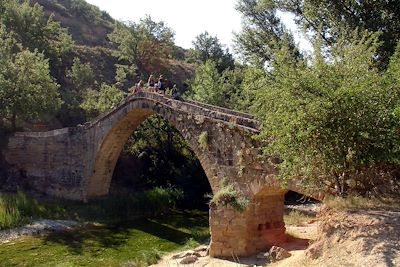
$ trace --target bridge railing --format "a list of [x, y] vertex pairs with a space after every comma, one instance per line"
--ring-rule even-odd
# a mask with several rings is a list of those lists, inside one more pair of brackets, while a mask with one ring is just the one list
[[216, 110], [223, 113], [230, 114], [236, 116], [242, 117], [250, 119], [254, 119], [254, 116], [250, 114], [229, 109], [217, 106], [196, 101], [190, 100], [185, 99], [184, 101], [188, 103], [190, 103], [206, 108]]
[[196, 101], [176, 100], [169, 96], [159, 94], [155, 93], [145, 92], [140, 92], [140, 93], [128, 96], [120, 102], [117, 106], [93, 119], [92, 121], [85, 123], [85, 127], [91, 127], [95, 125], [99, 122], [115, 113], [121, 108], [126, 105], [130, 102], [136, 99], [145, 99], [160, 103], [161, 104], [173, 108], [172, 103], [179, 103], [181, 107], [185, 107], [186, 111], [193, 113], [195, 115], [200, 115], [222, 121], [235, 124], [239, 126], [245, 127], [249, 130], [253, 132], [259, 132], [260, 126], [259, 122], [249, 117], [251, 115], [242, 116], [240, 112], [231, 111], [231, 110], [197, 102]]

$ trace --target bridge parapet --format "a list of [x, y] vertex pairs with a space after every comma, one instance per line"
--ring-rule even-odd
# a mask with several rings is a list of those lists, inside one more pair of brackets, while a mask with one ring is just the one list
[[181, 110], [195, 115], [199, 115], [234, 124], [240, 126], [247, 127], [250, 132], [258, 133], [260, 129], [260, 124], [251, 115], [227, 109], [194, 101], [186, 100], [176, 100], [169, 96], [158, 94], [157, 93], [141, 92], [127, 97], [116, 106], [109, 111], [100, 115], [87, 124], [91, 126], [94, 125], [102, 120], [106, 117], [111, 115], [125, 106], [130, 102], [140, 99], [154, 101], [159, 104], [174, 110]]

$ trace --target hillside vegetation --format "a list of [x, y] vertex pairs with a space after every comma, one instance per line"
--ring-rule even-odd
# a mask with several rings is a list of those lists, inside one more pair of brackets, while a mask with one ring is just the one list
[[37, 3], [44, 7], [44, 12], [47, 17], [54, 16], [54, 20], [59, 21], [62, 27], [67, 28], [76, 44], [93, 47], [94, 46], [100, 46], [110, 48], [113, 46], [107, 41], [107, 35], [112, 32], [115, 21], [109, 14], [90, 4], [82, 0], [79, 1], [75, 0], [72, 1], [68, 0], [32, 0], [31, 3]]

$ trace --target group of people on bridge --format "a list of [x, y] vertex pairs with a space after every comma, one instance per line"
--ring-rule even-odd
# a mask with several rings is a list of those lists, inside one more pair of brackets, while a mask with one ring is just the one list
[[[152, 73], [149, 77], [147, 84], [147, 89], [151, 92], [159, 93], [165, 95], [167, 89], [171, 89], [171, 96], [175, 99], [182, 100], [182, 98], [180, 97], [178, 89], [176, 84], [171, 85], [173, 84], [169, 81], [170, 80], [164, 79], [163, 75], [160, 75], [158, 80], [157, 82]], [[144, 91], [145, 89], [144, 81], [140, 80], [132, 89], [132, 94], [137, 94]]]

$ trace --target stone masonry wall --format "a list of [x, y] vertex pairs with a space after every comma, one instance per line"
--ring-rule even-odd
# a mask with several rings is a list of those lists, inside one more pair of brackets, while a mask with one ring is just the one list
[[86, 142], [84, 132], [79, 128], [68, 128], [42, 133], [16, 133], [13, 137], [9, 139], [8, 148], [5, 157], [12, 169], [14, 183], [23, 188], [33, 190], [50, 195], [72, 199], [81, 199], [84, 193], [81, 182], [86, 170], [85, 162], [88, 160], [85, 152], [89, 144]]

